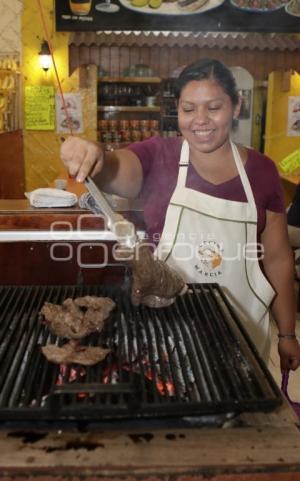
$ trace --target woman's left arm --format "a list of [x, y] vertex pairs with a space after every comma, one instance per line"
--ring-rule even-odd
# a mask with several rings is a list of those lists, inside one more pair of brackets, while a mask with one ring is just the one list
[[281, 366], [281, 370], [290, 369], [295, 370], [300, 364], [300, 347], [297, 339], [292, 337], [295, 333], [295, 316], [296, 310], [295, 306], [294, 283], [294, 259], [288, 236], [286, 218], [285, 214], [266, 211], [266, 226], [262, 234], [261, 239], [264, 249], [263, 265], [266, 276], [273, 287], [276, 293], [271, 309], [278, 328], [279, 334], [288, 337], [279, 337], [278, 350], [280, 356]]

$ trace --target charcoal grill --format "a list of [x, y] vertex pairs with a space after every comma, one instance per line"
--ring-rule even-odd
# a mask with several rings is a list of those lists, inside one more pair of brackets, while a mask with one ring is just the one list
[[[151, 309], [144, 306], [136, 307], [132, 306], [129, 295], [119, 287], [101, 286], [0, 286], [0, 420], [44, 420], [48, 421], [129, 419], [201, 416], [219, 413], [238, 413], [246, 411], [269, 411], [281, 403], [280, 391], [259, 356], [219, 286], [215, 284], [190, 285], [187, 293], [177, 299], [173, 305], [162, 309]], [[115, 300], [116, 308], [108, 319], [102, 332], [92, 334], [81, 342], [87, 345], [109, 347], [111, 352], [104, 361], [94, 366], [86, 367], [77, 365], [61, 366], [47, 362], [41, 351], [41, 346], [51, 343], [63, 344], [65, 340], [55, 337], [40, 319], [39, 312], [45, 301], [59, 304], [67, 297], [75, 297], [85, 295], [109, 296]]]

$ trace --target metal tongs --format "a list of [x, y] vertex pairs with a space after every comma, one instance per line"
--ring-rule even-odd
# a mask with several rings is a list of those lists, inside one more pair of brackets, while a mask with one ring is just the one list
[[97, 186], [90, 176], [88, 176], [85, 181], [85, 185], [106, 218], [107, 224], [108, 229], [115, 234], [117, 240], [122, 246], [130, 248], [134, 248], [137, 242], [137, 237], [135, 228], [134, 224], [126, 219], [120, 214], [116, 213], [112, 208], [104, 195], [101, 191]]

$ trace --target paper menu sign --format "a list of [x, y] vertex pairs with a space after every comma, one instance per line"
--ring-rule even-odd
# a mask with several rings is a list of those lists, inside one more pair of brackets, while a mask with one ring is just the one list
[[[56, 93], [56, 131], [59, 133], [78, 133], [83, 133], [83, 121], [82, 108], [81, 93], [64, 93], [64, 104], [60, 95]], [[66, 113], [65, 107], [68, 111]]]
[[300, 169], [300, 149], [297, 149], [297, 150], [290, 154], [279, 162], [279, 167], [282, 173], [286, 174], [287, 175], [294, 173], [295, 173], [296, 170]]
[[288, 101], [288, 109], [287, 130], [287, 136], [300, 136], [300, 97], [298, 96], [289, 96]]
[[55, 130], [55, 92], [53, 86], [25, 86], [25, 129], [30, 130]]

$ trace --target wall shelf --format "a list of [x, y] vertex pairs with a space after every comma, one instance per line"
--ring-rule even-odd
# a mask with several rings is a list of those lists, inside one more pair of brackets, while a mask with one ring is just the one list
[[172, 115], [175, 105], [175, 99], [173, 91], [173, 79], [163, 79], [156, 77], [103, 76], [98, 78], [98, 137], [107, 150], [118, 148], [131, 142], [147, 139], [159, 134], [165, 137], [178, 136], [177, 117]]
[[160, 107], [158, 106], [153, 107], [141, 106], [98, 106], [98, 111], [101, 112], [112, 112], [110, 113], [117, 112], [160, 112]]
[[98, 83], [161, 83], [161, 79], [158, 77], [102, 77], [98, 78]]

